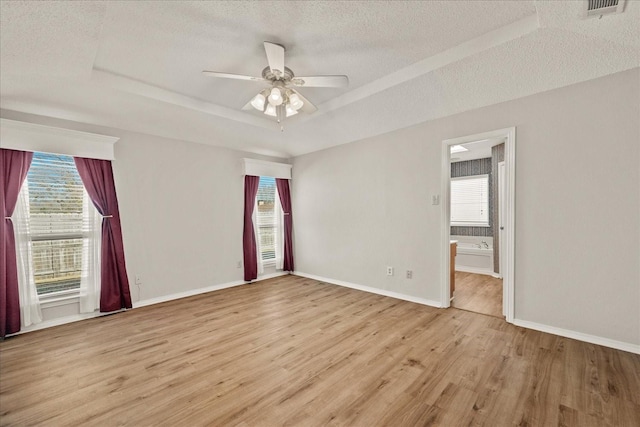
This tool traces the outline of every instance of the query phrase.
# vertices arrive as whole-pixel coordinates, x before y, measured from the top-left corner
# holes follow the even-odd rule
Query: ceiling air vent
[[[625,0],[584,0],[584,18],[598,16],[602,17],[603,15],[614,14],[623,12]]]

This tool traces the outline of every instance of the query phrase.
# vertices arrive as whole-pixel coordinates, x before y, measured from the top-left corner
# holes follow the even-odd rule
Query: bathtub
[[[451,238],[458,241],[457,246],[457,252],[455,262],[455,270],[458,271],[490,275],[494,275],[493,266],[493,250],[491,238],[472,238],[464,236],[452,236]],[[486,246],[482,241],[488,242]]]

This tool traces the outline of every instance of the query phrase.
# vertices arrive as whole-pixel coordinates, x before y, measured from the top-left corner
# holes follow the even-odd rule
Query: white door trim
[[[498,264],[499,270],[498,277],[502,279],[504,252],[504,231],[505,203],[505,174],[504,176],[505,165],[505,161],[500,161],[497,168],[498,190],[498,208],[497,210],[499,219],[497,223],[499,228],[498,233],[498,239],[499,247],[498,254],[499,260]],[[506,319],[508,305],[506,302],[508,299],[506,288],[503,280],[503,315]],[[495,245],[495,238],[494,240],[494,247]]]
[[[505,190],[506,196],[504,224],[504,230],[503,271],[501,271],[506,298],[503,302],[505,305],[506,321],[510,323],[514,321],[515,290],[514,273],[515,260],[514,256],[515,252],[515,153],[516,127],[511,127],[482,133],[444,140],[442,145],[441,188],[441,233],[442,237],[441,256],[441,289],[440,293],[441,307],[446,308],[450,306],[450,281],[449,277],[450,251],[450,165],[450,146],[487,139],[500,138],[505,138]]]

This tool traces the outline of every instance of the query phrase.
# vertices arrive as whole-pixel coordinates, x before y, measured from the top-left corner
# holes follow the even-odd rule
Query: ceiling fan
[[[271,42],[265,41],[264,46],[266,53],[268,65],[262,72],[262,77],[258,77],[228,73],[204,70],[205,75],[216,77],[269,83],[269,87],[265,88],[252,98],[242,109],[247,110],[254,108],[269,116],[276,117],[278,123],[282,123],[285,117],[290,117],[301,111],[309,114],[314,112],[318,109],[297,91],[292,87],[346,87],[349,83],[348,77],[343,75],[306,76],[302,77],[295,75],[292,70],[284,66],[284,56],[285,50],[284,46]]]

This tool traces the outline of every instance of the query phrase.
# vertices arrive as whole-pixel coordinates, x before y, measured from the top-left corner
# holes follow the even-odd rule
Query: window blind
[[[82,234],[83,195],[84,191],[83,185],[74,164],[73,158],[69,156],[40,153],[35,153],[27,177],[29,193],[30,232],[34,240],[38,237],[51,237],[51,235],[75,233]]]
[[[81,278],[83,251],[83,239],[88,226],[89,216],[82,213],[89,208],[89,201],[72,157],[68,156],[42,153],[35,153],[27,176],[26,185],[28,193],[28,226],[22,228],[28,230],[33,260],[33,273],[38,295],[79,288]]]
[[[489,196],[488,175],[477,175],[451,179],[451,225],[458,226],[489,226]]]
[[[257,215],[256,217],[258,229],[258,234],[260,241],[259,247],[261,252],[260,256],[263,261],[275,260],[276,256],[275,238],[277,227],[277,218],[275,212],[275,205],[276,189],[275,178],[271,177],[261,176],[260,179],[256,201],[257,207]]]

